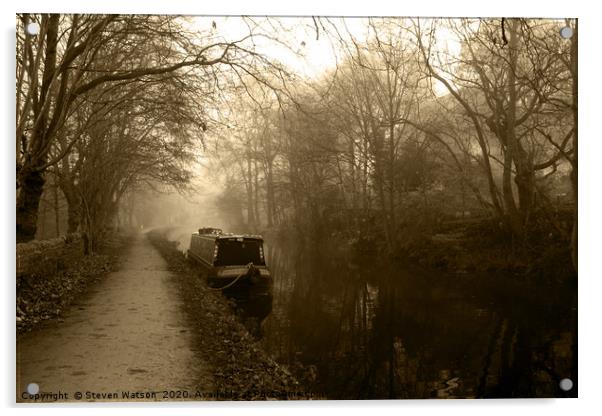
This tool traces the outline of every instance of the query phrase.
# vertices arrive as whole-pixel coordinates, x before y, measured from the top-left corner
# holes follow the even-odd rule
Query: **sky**
[[[263,27],[257,31],[276,36],[283,42],[290,46],[290,49],[276,43],[269,39],[259,37],[255,40],[258,50],[265,55],[270,56],[283,63],[300,75],[313,78],[332,68],[336,65],[336,59],[334,47],[331,39],[324,35],[316,37],[316,31],[312,18],[272,18],[268,21],[264,17],[252,18]],[[249,33],[248,27],[240,17],[233,16],[229,17],[193,17],[193,27],[205,30],[215,22],[218,33],[226,39],[232,40],[241,38]],[[348,19],[356,29],[359,29],[359,19]],[[279,24],[283,26],[275,26]]]
[[[343,51],[338,47],[334,29],[329,23],[334,23],[342,36],[350,34],[360,42],[366,38],[367,32],[368,19],[359,17],[337,18],[330,18],[326,21],[319,19],[315,21],[310,17],[287,17],[266,19],[261,17],[257,17],[253,18],[261,27],[258,31],[275,36],[284,43],[290,46],[290,49],[265,38],[257,38],[255,42],[259,50],[266,55],[270,56],[283,63],[292,69],[299,75],[312,79],[318,78],[324,73],[335,68],[337,61],[342,59]],[[211,30],[214,21],[215,25],[214,33],[228,40],[240,39],[250,32],[243,19],[237,16],[222,17],[208,16],[191,17],[190,28],[204,31]],[[450,30],[439,28],[437,32],[437,47],[448,50],[452,53],[460,53],[460,43]],[[330,33],[324,33],[324,26]]]

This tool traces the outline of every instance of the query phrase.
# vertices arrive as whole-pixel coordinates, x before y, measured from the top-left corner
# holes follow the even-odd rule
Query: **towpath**
[[[17,339],[17,402],[31,402],[24,395],[29,383],[37,383],[40,393],[65,393],[67,401],[76,401],[79,392],[83,400],[92,399],[96,394],[96,400],[123,400],[123,392],[140,393],[152,400],[164,400],[164,391],[176,392],[182,390],[192,391],[201,390],[210,391],[213,384],[211,372],[195,351],[193,327],[185,314],[170,272],[165,261],[143,234],[139,234],[134,240],[120,270],[109,274],[94,286],[70,308],[61,321],[54,321]],[[154,398],[150,392],[156,392]]]

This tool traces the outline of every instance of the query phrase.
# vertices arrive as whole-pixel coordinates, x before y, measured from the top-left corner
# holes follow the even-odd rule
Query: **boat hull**
[[[246,265],[224,266],[214,266],[209,264],[201,258],[189,251],[188,258],[198,265],[202,267],[208,284],[211,288],[226,288],[229,290],[252,290],[258,292],[267,292],[271,291],[272,283],[272,277],[269,269],[265,266]]]

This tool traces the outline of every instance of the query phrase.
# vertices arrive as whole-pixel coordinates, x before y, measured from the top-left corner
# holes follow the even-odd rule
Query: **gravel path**
[[[53,320],[41,328],[17,338],[17,401],[30,402],[34,400],[23,396],[29,383],[38,383],[41,393],[66,393],[58,401],[76,401],[76,391],[83,394],[82,400],[95,400],[91,393],[98,394],[96,400],[124,400],[122,392],[145,393],[138,400],[165,400],[163,391],[196,390],[212,391],[213,385],[212,373],[195,350],[193,326],[184,312],[172,275],[162,257],[142,234],[134,239],[122,269],[110,274],[90,288],[89,292],[73,304],[61,321]],[[58,397],[45,396],[44,400],[51,401]],[[171,400],[182,399],[177,392]],[[147,393],[158,392],[155,396]]]

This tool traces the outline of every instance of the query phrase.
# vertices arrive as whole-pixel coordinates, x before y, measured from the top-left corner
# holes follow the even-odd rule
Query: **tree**
[[[392,19],[368,19],[369,32],[365,42],[358,42],[350,32],[339,42],[352,45],[347,51],[344,63],[338,67],[330,89],[333,97],[328,101],[330,110],[338,116],[335,122],[343,140],[348,142],[342,154],[351,175],[351,188],[356,189],[357,178],[361,178],[362,206],[367,206],[369,184],[373,189],[377,203],[383,217],[382,228],[390,249],[396,244],[399,210],[404,189],[400,185],[398,167],[406,142],[416,140],[416,134],[402,121],[415,117],[418,98],[424,94],[424,86],[417,67],[416,52],[402,23]]]
[[[225,40],[211,32],[212,28],[202,32],[193,33],[183,28],[177,16],[111,15],[34,15],[24,14],[18,16],[17,59],[17,127],[16,131],[17,165],[17,242],[26,241],[34,237],[38,207],[47,169],[54,166],[67,156],[81,136],[76,134],[63,146],[63,150],[50,157],[50,152],[66,122],[93,91],[104,86],[116,88],[131,84],[139,86],[150,80],[169,75],[181,83],[182,88],[186,89],[186,81],[201,76],[218,84],[226,69],[233,71],[224,77],[231,79],[242,71],[262,80],[264,73],[277,72],[283,80],[283,69],[255,51],[252,40],[258,27],[249,27],[249,33],[237,40]],[[31,20],[40,23],[40,32],[37,38],[22,35],[23,29]],[[149,55],[140,67],[140,50]],[[98,58],[112,56],[108,62]]]
[[[463,46],[460,58],[442,56],[436,52],[434,43],[436,28],[433,22],[426,33],[420,23],[416,24],[414,33],[424,66],[428,75],[443,85],[472,124],[480,150],[480,159],[489,184],[489,196],[495,211],[515,236],[523,239],[536,205],[536,173],[556,165],[564,154],[570,154],[574,151],[568,147],[568,140],[572,135],[572,127],[563,131],[555,124],[564,139],[559,141],[556,151],[542,145],[547,139],[538,127],[547,122],[556,109],[552,104],[554,97],[559,94],[558,85],[563,82],[561,61],[558,53],[543,59],[533,59],[538,48],[529,35],[533,29],[534,22],[516,19],[503,19],[499,22],[489,20],[449,22],[449,28],[460,40]],[[493,163],[499,163],[502,169],[502,180],[501,191],[496,183]],[[540,24],[536,30],[550,37],[554,26],[548,22]],[[501,153],[500,157],[495,156],[495,152]]]
[[[129,190],[142,184],[152,187],[160,184],[178,189],[185,187],[191,176],[188,165],[193,161],[192,152],[202,136],[202,128],[187,117],[188,102],[172,92],[167,81],[150,88],[132,94],[110,113],[110,117],[87,128],[86,132],[76,143],[70,157],[63,160],[58,169],[61,187],[70,202],[70,213],[79,217],[69,219],[70,225],[77,221],[88,235],[92,249],[105,228],[112,226],[122,197]]]

